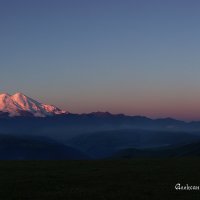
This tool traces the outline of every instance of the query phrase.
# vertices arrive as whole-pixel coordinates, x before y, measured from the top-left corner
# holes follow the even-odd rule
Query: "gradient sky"
[[[52,104],[75,113],[98,111],[109,111],[113,113],[123,113],[131,115],[145,115],[153,118],[160,117],[171,117],[188,120],[200,120],[200,0],[90,0],[0,0],[0,92],[14,93],[18,91],[43,102]]]

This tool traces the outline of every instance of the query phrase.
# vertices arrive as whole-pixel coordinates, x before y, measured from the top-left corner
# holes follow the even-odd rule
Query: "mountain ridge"
[[[27,96],[20,92],[18,92],[12,95],[11,95],[7,93],[0,93],[0,118],[15,117],[46,117],[59,116],[59,115],[63,116],[67,115],[68,116],[70,114],[75,117],[82,117],[86,119],[90,119],[95,117],[97,119],[107,119],[105,120],[117,119],[120,121],[129,121],[142,122],[149,123],[153,121],[161,125],[169,124],[169,128],[173,128],[174,123],[175,125],[180,124],[178,125],[189,124],[198,125],[199,127],[199,121],[186,121],[173,118],[169,117],[163,118],[159,118],[153,119],[146,116],[138,115],[127,115],[122,113],[116,114],[111,113],[107,111],[104,112],[100,111],[93,112],[87,113],[82,113],[78,114],[63,110],[53,105],[45,104],[31,98]]]
[[[0,96],[0,112],[5,113],[3,114],[7,113],[9,117],[22,116],[28,116],[41,117],[57,115],[62,114],[66,114],[69,112],[60,109],[55,106],[41,103],[23,94],[23,93],[18,92],[12,95],[11,95],[7,93],[1,93]]]

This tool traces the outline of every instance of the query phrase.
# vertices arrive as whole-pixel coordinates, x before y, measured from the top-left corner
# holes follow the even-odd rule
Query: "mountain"
[[[195,140],[197,141],[187,144],[179,145],[177,146],[173,145],[168,147],[152,148],[146,148],[142,149],[134,148],[128,148],[120,150],[112,155],[112,156],[108,158],[113,159],[124,159],[143,158],[157,158],[176,157],[199,157],[200,155],[200,140]]]
[[[64,111],[52,105],[49,105],[41,103],[21,93],[17,93],[13,95],[10,95],[6,93],[2,93],[1,95],[0,93],[0,116],[7,116],[11,117],[20,116],[30,116],[41,117],[57,115],[62,114],[66,114],[69,112],[65,111]]]
[[[137,152],[144,152],[140,149],[147,149],[154,148],[152,149],[162,148],[166,147],[167,148],[171,146],[179,146],[195,142],[196,141],[200,141],[200,136],[189,133],[183,132],[168,131],[154,130],[135,130],[120,130],[104,131],[91,133],[87,133],[76,136],[66,141],[66,144],[82,151],[89,155],[93,158],[99,159],[100,158],[105,158],[110,156],[116,153],[116,152],[131,148],[136,149]]]
[[[14,135],[0,134],[0,160],[68,160],[68,159],[72,160],[76,160],[89,159],[87,155],[80,151],[74,148],[70,147],[51,139],[46,137],[34,136],[28,136],[22,135],[18,136]]]

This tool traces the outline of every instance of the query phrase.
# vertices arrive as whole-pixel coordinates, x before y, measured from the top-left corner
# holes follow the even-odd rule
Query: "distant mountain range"
[[[108,112],[95,112],[84,114],[73,114],[68,111],[63,110],[53,105],[50,105],[42,103],[31,98],[22,93],[19,92],[12,95],[5,93],[0,93],[0,116],[1,118],[5,118],[12,117],[10,118],[21,117],[57,117],[55,116],[62,117],[72,117],[70,116],[81,118],[83,117],[86,120],[92,120],[95,118],[99,120],[106,120],[109,122],[113,123],[117,122],[118,123],[123,123],[125,120],[128,124],[130,123],[143,124],[145,123],[146,125],[154,123],[159,124],[164,126],[168,126],[167,128],[173,128],[178,125],[193,124],[197,123],[199,122],[195,122],[187,123],[183,121],[170,118],[155,119],[155,120],[148,118],[144,116],[129,116],[122,114],[112,114]]]
[[[86,114],[73,114],[68,111],[61,110],[55,106],[41,103],[21,93],[17,93],[13,95],[4,93],[0,95],[0,132],[14,132],[27,133],[33,132],[38,134],[57,135],[61,135],[65,134],[65,138],[71,135],[76,137],[76,134],[89,133],[102,131],[117,130],[140,130],[138,129],[147,130],[151,130],[195,132],[200,132],[200,122],[186,122],[170,118],[156,119],[152,119],[142,116],[127,116],[123,114],[112,114],[108,112],[94,112]]]
[[[176,152],[187,149],[185,155],[199,155],[199,151],[198,147],[200,139],[200,122],[186,122],[170,118],[158,119],[152,119],[141,116],[127,116],[123,114],[112,114],[108,112],[94,112],[86,114],[73,114],[67,111],[64,111],[54,106],[41,103],[21,93],[17,93],[13,95],[5,94],[0,94],[0,159],[78,159],[87,158],[100,159],[109,157],[114,158],[127,158],[147,156],[157,156],[184,155]],[[194,145],[195,147],[192,152],[188,152]],[[164,147],[168,150],[163,150]],[[183,148],[178,147],[183,146]]]

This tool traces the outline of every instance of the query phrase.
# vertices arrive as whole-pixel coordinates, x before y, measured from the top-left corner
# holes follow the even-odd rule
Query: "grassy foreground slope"
[[[193,185],[200,185],[200,158],[181,158],[179,159],[147,159],[117,160],[79,161],[0,161],[0,199],[5,200],[79,200],[130,200],[151,199],[155,200],[172,199],[200,199],[200,191],[176,191],[174,188],[175,184],[178,183]]]

